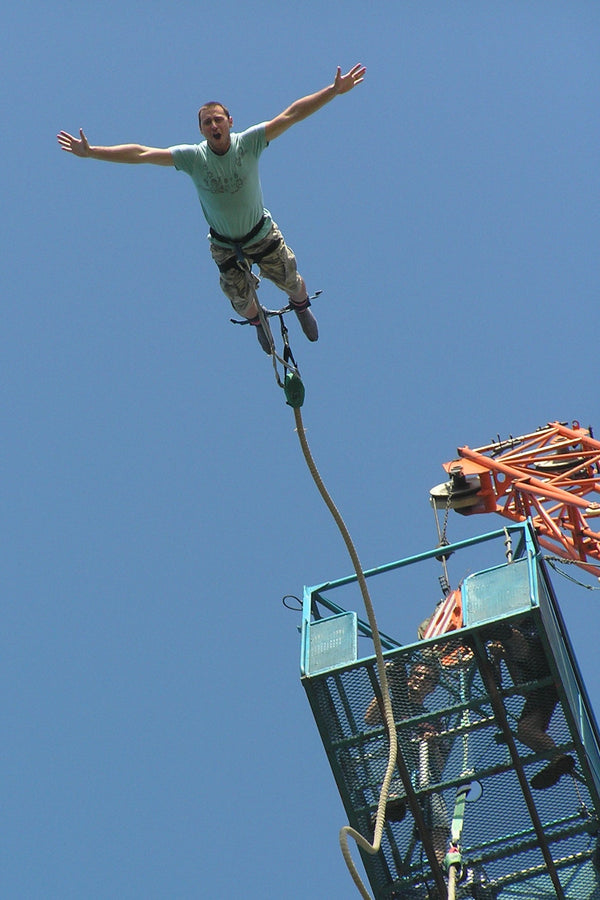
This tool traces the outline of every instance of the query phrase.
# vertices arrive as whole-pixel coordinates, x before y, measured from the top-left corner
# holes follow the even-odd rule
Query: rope
[[[384,720],[387,728],[389,741],[389,756],[378,805],[374,835],[372,844],[362,835],[349,825],[342,827],[339,836],[340,847],[345,861],[354,882],[364,900],[372,900],[364,884],[353,861],[348,844],[348,838],[352,837],[360,848],[369,854],[374,855],[379,852],[385,819],[385,810],[398,753],[397,737],[381,641],[373,608],[360,561],[350,535],[342,518],[320,476],[308,445],[300,409],[294,408],[296,428],[305,459],[316,486],[333,517],[341,534],[353,564],[362,596],[372,634],[384,709]]]

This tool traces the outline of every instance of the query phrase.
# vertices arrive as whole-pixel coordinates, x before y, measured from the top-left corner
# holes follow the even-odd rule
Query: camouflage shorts
[[[277,225],[274,223],[266,236],[255,244],[248,245],[243,248],[250,259],[253,255],[260,256],[273,242],[278,242],[271,252],[266,253],[257,263],[261,277],[268,279],[289,296],[304,299],[304,283],[297,270],[296,259],[292,250],[287,246]],[[220,270],[220,286],[235,310],[240,315],[246,317],[246,313],[254,304],[254,292],[260,281],[253,273],[250,279],[247,273],[232,263],[235,259],[235,251],[211,242],[210,247],[212,256]]]

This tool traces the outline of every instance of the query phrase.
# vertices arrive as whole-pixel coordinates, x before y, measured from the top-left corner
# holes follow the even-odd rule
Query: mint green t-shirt
[[[237,240],[250,232],[265,215],[265,224],[251,242],[258,241],[267,234],[272,224],[270,213],[264,207],[258,167],[259,157],[267,145],[265,130],[266,123],[260,123],[240,133],[231,133],[231,145],[225,155],[218,155],[211,150],[206,141],[193,145],[178,145],[169,148],[172,155],[175,168],[190,175],[195,185],[205,217],[210,227],[220,234]]]

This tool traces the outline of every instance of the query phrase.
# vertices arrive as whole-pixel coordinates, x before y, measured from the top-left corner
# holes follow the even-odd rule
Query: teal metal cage
[[[465,627],[424,641],[403,644],[388,635],[380,634],[389,671],[409,673],[416,664],[434,664],[438,678],[422,709],[395,716],[399,751],[412,780],[409,798],[399,776],[391,783],[390,798],[404,798],[407,814],[386,819],[380,852],[373,856],[360,852],[375,900],[433,898],[435,877],[430,860],[433,828],[450,828],[457,797],[468,791],[461,836],[462,877],[457,896],[486,900],[543,900],[557,897],[566,900],[600,900],[600,855],[598,849],[600,801],[600,742],[598,728],[544,561],[528,522],[444,547],[445,558],[458,553],[487,560],[461,584]],[[351,576],[305,589],[302,614],[301,677],[351,826],[370,838],[388,756],[387,730],[381,721],[366,721],[366,710],[381,693],[368,625],[354,612],[337,605],[330,596],[343,587],[352,590],[357,578]],[[556,746],[552,753],[530,749],[519,730],[524,707],[556,689],[558,699],[547,731]],[[493,652],[506,639],[507,629],[525,631],[542,651],[538,668],[530,666],[525,680],[514,677],[505,661]],[[412,586],[412,570],[440,557],[440,548],[364,572],[372,585],[384,573]],[[444,749],[443,771],[423,770],[420,731],[426,722]],[[535,789],[530,783],[556,756],[571,757],[574,768],[544,790]],[[507,535],[516,549],[508,563],[504,552]],[[400,616],[408,616],[404,603]]]

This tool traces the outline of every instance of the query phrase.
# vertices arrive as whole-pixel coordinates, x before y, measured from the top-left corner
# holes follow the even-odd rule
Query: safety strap
[[[311,306],[310,298],[307,296],[304,301],[298,302],[295,301],[290,298],[290,304],[292,309],[297,312],[303,312]]]
[[[250,261],[258,264],[264,258],[275,251],[281,244],[283,238],[279,237],[273,239],[261,253],[250,253],[244,251],[241,243],[230,243],[236,254],[230,257],[223,263],[218,265],[219,271],[224,274],[231,269],[237,267],[240,263],[244,264],[246,260]]]
[[[242,246],[247,243],[259,233],[265,222],[265,216],[263,215],[258,223],[245,236],[238,238],[233,238],[219,234],[216,230],[210,227],[210,233],[213,238],[223,243],[229,244],[233,246],[240,245]]]
[[[281,334],[284,347],[283,353],[284,367],[284,375],[286,375],[291,363],[292,366],[297,370],[297,364],[294,358],[289,342],[287,326],[285,324],[283,315],[279,315]]]
[[[456,866],[459,877],[459,881],[462,868],[462,857],[460,849],[460,844],[464,820],[466,799],[471,787],[470,783],[460,786],[457,791],[451,830],[450,845],[443,864],[448,872],[451,866]]]
[[[464,820],[466,798],[471,788],[471,784],[462,785],[457,789],[457,793],[454,810],[451,835],[453,843],[458,844],[461,838]]]

